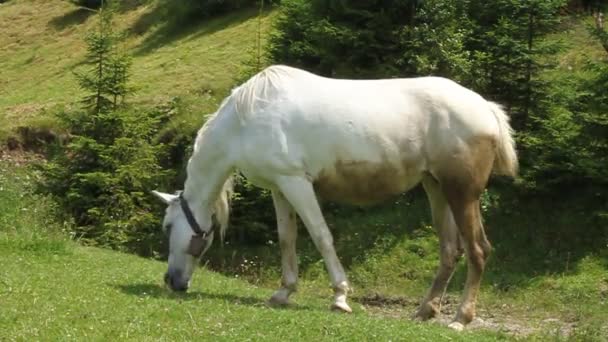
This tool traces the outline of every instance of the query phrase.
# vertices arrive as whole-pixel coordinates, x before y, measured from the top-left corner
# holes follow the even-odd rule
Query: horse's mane
[[[232,91],[231,95],[224,99],[216,112],[208,116],[205,123],[198,133],[195,141],[193,154],[196,154],[199,149],[204,143],[204,139],[207,132],[211,131],[222,110],[228,105],[233,104],[235,110],[241,121],[250,115],[265,108],[274,97],[287,79],[298,69],[278,65],[269,67],[254,76],[242,85],[236,88]],[[220,236],[223,241],[228,226],[230,210],[230,200],[234,189],[233,175],[230,175],[225,182],[217,197],[215,204],[215,217],[220,226]]]
[[[231,197],[232,197],[234,190],[233,175],[231,174],[226,180],[218,194],[214,205],[214,209],[215,218],[220,227],[219,228],[220,237],[223,242],[225,234],[229,224],[230,208]],[[215,123],[216,119],[218,119],[221,108],[225,106],[230,97],[226,97],[221,104],[219,110],[212,114],[207,116],[207,118],[204,124],[199,131],[194,143],[193,155],[195,155],[204,144],[204,140],[207,132],[210,132]]]
[[[216,200],[215,205],[215,216],[220,226],[220,231],[219,229],[220,237],[222,242],[224,241],[225,233],[228,227],[229,223],[230,209],[231,200],[234,190],[233,176],[231,175],[225,182]]]
[[[235,109],[242,122],[247,116],[264,109],[271,101],[275,99],[280,89],[285,89],[285,81],[291,77],[296,72],[301,72],[300,70],[281,65],[275,65],[267,68],[252,77],[242,85],[234,89],[230,97],[234,102]]]

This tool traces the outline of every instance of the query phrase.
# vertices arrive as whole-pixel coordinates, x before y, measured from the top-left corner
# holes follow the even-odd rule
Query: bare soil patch
[[[576,326],[576,322],[567,322],[559,318],[534,319],[529,317],[518,317],[509,312],[510,306],[505,304],[502,308],[492,308],[491,310],[478,306],[477,317],[465,328],[469,330],[489,330],[503,332],[518,337],[525,337],[535,333],[544,332],[554,336],[558,335],[564,337],[570,336]],[[405,297],[388,297],[377,293],[352,299],[361,304],[367,312],[373,315],[403,319],[410,319],[419,304],[419,300]],[[446,326],[450,323],[459,305],[459,297],[447,295],[443,298],[440,314],[428,322]]]
[[[23,166],[29,164],[33,162],[39,162],[44,160],[44,156],[40,154],[35,153],[18,149],[10,150],[6,149],[0,149],[0,161],[7,162],[13,165],[18,166]]]

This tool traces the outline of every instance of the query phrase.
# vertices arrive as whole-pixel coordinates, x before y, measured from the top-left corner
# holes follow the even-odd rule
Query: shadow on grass
[[[165,45],[171,44],[172,42],[186,38],[195,39],[201,36],[211,34],[240,24],[258,15],[258,13],[254,8],[236,11],[219,17],[206,19],[198,21],[186,21],[176,17],[172,17],[163,6],[159,6],[151,11],[141,16],[138,21],[134,23],[130,29],[130,33],[136,35],[141,35],[152,29],[155,26],[159,25],[150,35],[146,37],[139,47],[135,51],[135,55],[146,55]]]
[[[110,284],[114,287],[117,288],[122,292],[129,295],[138,296],[149,296],[155,298],[166,298],[187,301],[204,299],[208,299],[224,301],[234,304],[253,306],[269,306],[266,300],[257,297],[249,296],[240,296],[228,293],[210,293],[199,291],[190,291],[183,293],[173,292],[166,288],[157,284],[151,283],[140,283],[136,284],[130,284],[122,285]],[[305,305],[294,304],[283,306],[272,306],[273,309],[300,310],[312,310],[312,308]]]
[[[347,271],[365,262],[366,257],[372,253],[376,255],[390,254],[403,240],[425,239],[434,232],[421,228],[430,223],[430,213],[422,188],[418,187],[410,192],[400,195],[384,205],[364,208],[337,204],[327,202],[323,204],[323,212],[334,238],[336,252],[342,264]],[[229,244],[222,247],[216,243],[205,256],[209,268],[215,272],[228,276],[241,275],[241,279],[246,280],[253,284],[258,284],[260,279],[274,281],[280,278],[281,260],[281,250],[275,238],[262,235],[275,241],[271,244],[251,246],[241,245],[238,241],[256,241],[257,237],[248,230],[247,218],[260,218],[260,215],[252,216],[241,213],[239,208],[235,208],[231,219],[234,229],[228,231]],[[327,274],[320,254],[314,244],[303,224],[299,220],[298,225],[297,254],[300,274],[305,275],[311,271],[316,274],[318,269],[322,274]],[[269,209],[271,218],[262,223],[268,229],[276,230],[273,209]],[[245,228],[235,226],[234,221],[245,226]],[[239,236],[240,232],[245,232],[244,236]],[[238,220],[232,218],[239,215]],[[269,275],[277,278],[268,278]],[[432,279],[428,279],[429,284]]]
[[[89,17],[98,13],[98,9],[83,7],[75,7],[73,10],[50,20],[48,24],[56,30],[61,31],[70,27],[73,26],[82,24],[87,21]],[[120,0],[117,10],[121,13],[124,13],[135,9],[145,4],[145,0]]]
[[[493,188],[489,191],[499,196],[484,213],[484,225],[493,249],[483,277],[483,284],[492,286],[496,291],[505,292],[525,290],[536,286],[533,280],[548,275],[575,275],[585,271],[580,266],[582,261],[590,257],[598,260],[601,267],[608,270],[608,226],[606,216],[601,216],[602,203],[593,202],[593,196],[573,196],[557,201],[539,196],[527,197],[515,192],[510,193],[512,185],[508,184],[499,189]],[[377,278],[382,282],[399,281],[403,278],[415,283],[430,286],[439,261],[436,255],[438,248],[437,244],[423,244],[436,238],[435,229],[418,229],[423,225],[430,225],[430,212],[423,190],[417,188],[396,201],[376,208],[364,209],[331,205],[325,205],[324,214],[334,236],[336,251],[348,273],[356,279],[358,270],[370,271],[368,266],[379,260],[381,265],[388,265],[385,261],[393,259],[394,263]],[[275,244],[256,248],[231,245],[223,251],[212,250],[209,256],[211,269],[226,275],[240,274],[254,284],[271,276],[280,277],[280,247]],[[310,270],[325,273],[322,260],[301,223],[297,249],[301,273],[306,274]],[[467,271],[466,261],[463,257],[450,284],[450,290],[463,291]],[[403,263],[402,254],[394,248],[402,248],[404,239],[408,241],[409,253],[419,254],[421,262],[419,266]],[[266,270],[277,270],[273,274]],[[274,222],[267,222],[271,228]]]
[[[77,8],[72,11],[60,16],[54,18],[50,20],[48,24],[56,30],[61,31],[73,26],[82,24],[87,21],[88,18],[96,13],[96,11],[89,9],[80,7],[82,8]]]
[[[538,280],[546,276],[565,275],[575,275],[583,272],[580,267],[581,262],[590,257],[599,260],[601,266],[608,268],[608,251],[605,247],[608,237],[608,224],[596,213],[603,204],[594,203],[592,195],[584,194],[584,189],[579,190],[576,195],[560,194],[561,198],[557,201],[554,197],[536,195],[526,197],[508,188],[502,191],[499,206],[493,206],[484,214],[485,230],[493,247],[483,277],[483,283],[491,285],[497,291],[508,292],[533,288]],[[461,260],[460,265],[453,277],[450,289],[461,289],[466,277],[465,261]]]

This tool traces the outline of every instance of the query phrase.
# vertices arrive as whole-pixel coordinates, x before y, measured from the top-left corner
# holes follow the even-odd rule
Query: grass
[[[396,208],[349,211],[347,219],[343,208],[329,208],[331,225],[346,225],[361,232],[359,225],[369,225],[371,235],[348,237],[343,230],[335,235],[339,253],[347,265],[356,292],[350,298],[355,314],[343,315],[328,311],[331,293],[322,264],[304,236],[301,240],[302,282],[294,304],[286,308],[268,308],[265,302],[277,284],[276,272],[259,273],[253,278],[246,273],[214,272],[204,266],[195,273],[191,290],[186,294],[173,294],[163,287],[161,278],[167,263],[103,249],[82,246],[68,239],[63,230],[65,224],[56,222],[52,202],[32,192],[37,173],[28,168],[1,161],[0,170],[0,259],[6,261],[0,271],[0,339],[5,340],[85,340],[129,339],[134,340],[179,340],[202,339],[237,340],[414,340],[418,341],[461,340],[514,340],[516,335],[527,340],[562,340],[565,333],[573,340],[606,340],[605,314],[608,309],[608,281],[606,256],[592,253],[571,261],[568,271],[534,275],[519,283],[518,276],[503,260],[491,260],[479,302],[479,316],[486,322],[480,327],[458,334],[435,322],[417,323],[408,319],[434,272],[437,243],[422,214],[423,204],[413,200],[401,214],[388,214]],[[452,314],[462,288],[463,268],[457,271],[444,308],[444,319]],[[369,239],[373,235],[377,236],[363,255],[346,251],[347,247]],[[399,229],[401,219],[412,229],[390,235],[389,230]],[[507,289],[495,284],[502,276],[511,287]],[[267,248],[278,262],[277,246]],[[277,264],[261,264],[262,269],[274,269]]]
[[[3,270],[3,290],[0,295],[4,308],[0,314],[4,326],[0,335],[5,339],[43,339],[47,340],[92,339],[179,340],[201,338],[218,338],[228,340],[273,340],[286,339],[309,340],[319,339],[346,340],[402,340],[406,339],[427,340],[501,340],[499,333],[478,332],[459,335],[443,327],[431,324],[418,324],[402,319],[387,319],[371,316],[359,309],[352,315],[338,315],[327,310],[327,298],[310,294],[299,295],[297,305],[284,309],[273,309],[266,306],[265,301],[271,293],[271,289],[254,287],[242,281],[212,273],[202,269],[196,275],[193,288],[185,295],[172,294],[162,287],[160,279],[166,264],[105,250],[71,245],[61,252],[42,250],[38,253],[27,250],[2,251],[2,259],[14,261]]]
[[[478,316],[482,321],[472,323],[475,328],[490,329],[538,340],[569,338],[575,340],[606,340],[608,329],[604,318],[608,309],[608,255],[604,244],[592,240],[592,236],[603,236],[584,212],[584,204],[575,201],[549,204],[543,200],[510,203],[506,196],[487,209],[485,215],[485,227],[495,248],[485,272],[478,302]],[[430,225],[429,209],[422,192],[417,190],[383,206],[365,209],[330,206],[325,207],[326,218],[334,234],[337,253],[346,267],[348,276],[355,291],[351,301],[364,304],[368,312],[379,317],[404,319],[411,315],[433,279],[438,261],[438,243],[434,230]],[[259,286],[272,287],[279,278],[278,246],[273,245],[254,249],[241,249],[227,245],[222,253],[212,249],[213,260],[211,264],[216,271],[229,276],[237,275]],[[306,232],[302,229],[298,242],[302,286],[305,292],[324,292],[329,282],[322,260],[312,244]],[[440,321],[451,319],[460,300],[467,269],[462,260],[448,289]],[[587,232],[581,232],[581,226],[587,227]]]
[[[216,272],[203,269],[196,273],[192,290],[188,295],[169,294],[160,284],[166,263],[79,245],[66,237],[69,223],[57,222],[53,205],[47,198],[32,193],[36,172],[0,161],[0,284],[0,340],[42,339],[47,340],[84,339],[189,339],[274,340],[278,339],[385,340],[483,340],[512,339],[515,332],[534,340],[560,339],[562,333],[574,340],[607,340],[608,333],[605,318],[608,311],[608,267],[605,241],[592,240],[601,226],[587,218],[584,202],[543,203],[543,199],[508,204],[486,214],[486,227],[495,247],[484,278],[479,303],[479,317],[498,326],[490,329],[510,331],[508,335],[487,331],[454,333],[437,324],[416,324],[408,319],[432,279],[437,263],[437,240],[430,224],[427,205],[421,192],[401,198],[399,202],[367,210],[328,206],[327,217],[335,236],[336,246],[356,291],[352,297],[354,315],[338,315],[326,311],[331,293],[323,264],[305,232],[300,235],[299,248],[302,281],[295,306],[285,309],[269,309],[263,304],[279,281],[278,249],[276,245],[247,250],[224,246],[224,260],[211,263]],[[202,120],[202,113],[210,112],[235,81],[242,66],[248,62],[253,39],[258,22],[252,9],[183,28],[177,23],[168,21],[157,1],[132,1],[116,16],[117,27],[127,33],[122,47],[134,57],[133,84],[137,90],[131,100],[141,106],[155,106],[179,97],[179,116],[173,124],[193,133]],[[64,1],[13,0],[0,6],[0,142],[18,126],[31,125],[53,128],[52,110],[69,104],[82,95],[71,72],[83,67],[85,31],[94,25],[95,16]],[[570,45],[559,55],[559,70],[546,76],[549,80],[567,77],[571,67],[578,73],[587,61],[580,50],[595,58],[602,52],[600,47],[587,48],[590,43],[581,21],[568,22],[565,31],[554,38],[568,40]],[[445,317],[451,316],[464,283],[465,269],[461,262],[448,291],[448,302],[444,307]],[[270,14],[263,17],[263,29],[268,29]],[[373,296],[380,304],[368,304]]]
[[[267,307],[265,301],[272,292],[272,287],[255,286],[243,280],[209,271],[203,267],[196,273],[191,290],[186,294],[174,294],[163,288],[161,279],[167,263],[107,250],[80,246],[61,235],[61,225],[49,220],[51,203],[32,193],[33,180],[37,175],[28,169],[0,161],[0,211],[0,259],[6,261],[0,271],[0,339],[5,340],[187,340],[196,339],[241,340],[408,340],[427,341],[450,340],[506,340],[506,336],[493,332],[481,331],[459,334],[437,324],[419,324],[403,318],[386,318],[368,314],[360,305],[354,305],[355,313],[351,315],[336,314],[327,310],[331,293],[328,287],[318,292],[315,286],[304,286],[296,298],[297,304],[281,309]]]
[[[153,106],[166,103],[175,97],[185,98],[194,107],[186,119],[201,124],[203,115],[214,111],[219,101],[233,85],[244,64],[250,60],[258,25],[257,10],[253,9],[240,11],[223,17],[186,26],[168,21],[159,1],[126,1],[129,5],[115,16],[116,29],[126,33],[121,48],[133,57],[132,85],[136,93],[129,99],[132,103]],[[0,16],[0,140],[4,142],[17,126],[29,125],[30,120],[52,113],[54,109],[75,103],[84,95],[78,87],[73,71],[82,70],[86,51],[84,37],[87,31],[93,29],[96,24],[96,14],[77,8],[67,1],[25,0],[13,0],[1,5]],[[268,30],[271,14],[266,13],[261,17],[262,31]]]

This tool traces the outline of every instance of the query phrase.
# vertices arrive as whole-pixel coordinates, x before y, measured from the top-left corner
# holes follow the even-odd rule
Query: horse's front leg
[[[272,195],[275,209],[280,247],[281,251],[282,277],[281,287],[273,294],[269,301],[272,305],[284,305],[288,304],[289,296],[297,290],[298,266],[296,254],[297,225],[296,214],[291,205],[279,191],[273,191]]]
[[[334,301],[331,307],[333,309],[348,312],[352,312],[352,310],[346,302],[347,293],[349,288],[346,276],[343,267],[336,254],[333,244],[333,238],[325,221],[319,205],[311,182],[301,177],[294,176],[290,177],[281,177],[277,182],[277,184],[287,200],[289,201],[304,223],[311,236],[315,245],[323,257],[332,283],[334,288]]]

